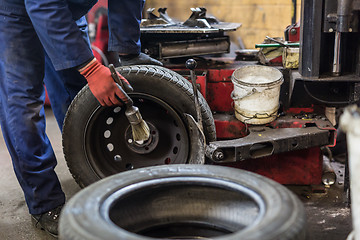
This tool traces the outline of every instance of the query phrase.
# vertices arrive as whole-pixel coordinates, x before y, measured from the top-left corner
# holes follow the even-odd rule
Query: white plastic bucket
[[[234,89],[231,96],[234,101],[235,117],[239,120],[245,123],[259,125],[269,123],[276,119],[279,106],[280,87],[283,82],[283,75],[278,69],[271,67],[259,65],[242,66],[235,70],[232,75],[232,81],[234,85]]]

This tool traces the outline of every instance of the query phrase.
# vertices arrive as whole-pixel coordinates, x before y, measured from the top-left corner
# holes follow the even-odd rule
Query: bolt
[[[129,144],[132,144],[133,140],[130,138],[127,140]]]
[[[222,151],[218,150],[217,149],[214,153],[214,158],[218,160],[220,160],[224,159],[224,155]]]
[[[291,29],[290,32],[291,35],[296,35],[297,34],[297,30],[295,29]]]

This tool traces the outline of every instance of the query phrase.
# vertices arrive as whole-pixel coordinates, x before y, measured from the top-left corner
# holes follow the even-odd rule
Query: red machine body
[[[234,167],[251,171],[262,175],[272,179],[282,184],[313,185],[321,184],[323,155],[319,147],[312,148],[276,154],[270,156],[253,159],[249,159],[232,163],[223,163],[218,165]],[[233,84],[231,81],[232,72],[236,69],[236,65],[231,64],[229,69],[210,69],[196,70],[203,73],[197,79],[197,83],[210,108],[214,113],[214,117],[217,136],[218,140],[229,139],[233,139],[245,137],[248,133],[246,125],[234,117],[233,101],[230,94],[233,90]],[[283,123],[275,121],[269,124],[274,128],[301,128],[305,126],[298,121],[294,120]],[[309,114],[314,113],[314,108],[293,108],[287,110],[288,114]],[[329,126],[335,135],[335,128]],[[334,141],[335,136],[331,137]],[[332,145],[336,144],[333,141]]]

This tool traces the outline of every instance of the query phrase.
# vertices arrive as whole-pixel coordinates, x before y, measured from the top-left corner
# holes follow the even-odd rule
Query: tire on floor
[[[160,238],[191,239],[200,238],[224,240],[305,240],[305,231],[306,221],[303,205],[293,193],[283,186],[265,177],[249,172],[237,169],[219,166],[203,165],[185,165],[181,164],[143,168],[117,174],[102,180],[80,191],[68,202],[63,210],[60,220],[60,239],[64,240],[87,239],[103,239],[142,240],[152,238]]]

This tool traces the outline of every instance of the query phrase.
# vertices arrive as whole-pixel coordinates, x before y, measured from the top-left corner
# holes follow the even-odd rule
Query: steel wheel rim
[[[138,144],[130,143],[131,131],[131,127],[124,113],[125,109],[120,107],[98,107],[94,110],[85,126],[83,149],[88,163],[96,175],[100,178],[112,175],[116,173],[142,167],[169,164],[181,164],[187,162],[189,151],[189,139],[187,129],[183,121],[177,112],[170,106],[159,98],[151,95],[140,93],[129,94],[134,101],[134,105],[138,107],[144,120],[147,122],[151,130],[151,137],[159,142],[155,146],[147,144]],[[143,149],[144,153],[139,153],[138,149]],[[135,145],[135,149],[130,147]],[[148,149],[144,149],[147,145]]]

